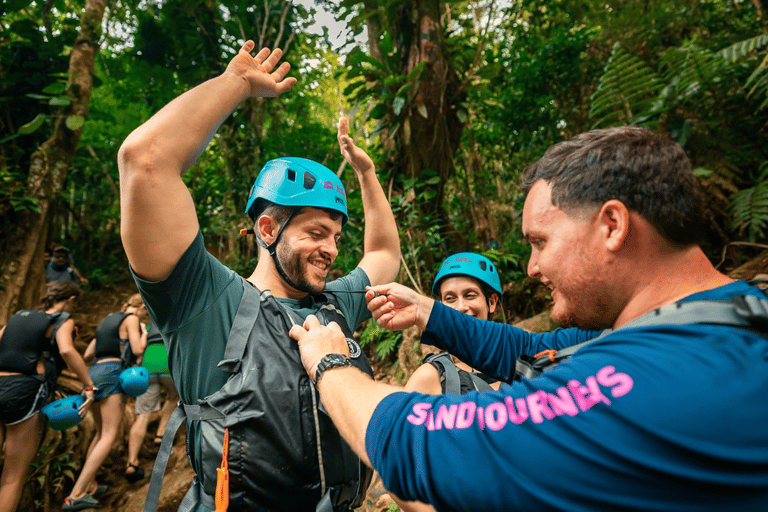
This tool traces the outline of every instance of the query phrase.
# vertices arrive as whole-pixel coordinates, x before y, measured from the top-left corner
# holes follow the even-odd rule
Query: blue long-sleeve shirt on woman
[[[767,338],[729,326],[688,324],[680,326],[667,325],[619,330],[581,349],[574,357],[537,378],[502,386],[498,391],[438,396],[398,393],[386,397],[375,410],[366,433],[366,451],[388,490],[404,499],[430,502],[438,511],[455,510],[560,510],[569,512],[603,510],[688,511],[713,510],[768,510],[768,348]],[[509,382],[517,355],[573,345],[598,334],[569,329],[538,336],[501,324],[480,321],[436,304],[426,329],[424,341],[440,345],[487,374]],[[686,300],[726,300],[734,295],[762,293],[742,281],[690,296]]]

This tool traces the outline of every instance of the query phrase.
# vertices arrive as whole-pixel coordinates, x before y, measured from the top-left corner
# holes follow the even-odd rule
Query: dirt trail
[[[120,434],[107,459],[97,474],[98,484],[110,486],[107,492],[98,498],[104,511],[138,512],[142,510],[157,450],[154,445],[154,436],[159,420],[159,413],[154,413],[140,451],[140,466],[145,472],[146,478],[131,485],[123,476],[127,463],[128,435],[135,418],[135,399],[126,396],[124,413]],[[120,309],[125,300],[137,291],[133,280],[100,289],[102,290],[84,292],[73,315],[78,331],[78,338],[75,343],[81,354],[94,336],[96,327],[107,314]],[[163,488],[162,498],[157,511],[162,512],[176,511],[191,481],[194,474],[186,459],[184,427],[182,425],[174,444],[174,450],[170,458]],[[72,446],[73,478],[78,475],[84,459],[84,450],[94,435],[93,420],[90,416],[74,429],[66,431],[65,436],[75,438],[65,444]],[[72,488],[74,481],[65,477],[57,487],[59,491],[50,498],[49,504],[20,510],[59,511],[64,498]],[[72,394],[80,384],[74,379],[74,375],[65,370],[58,384],[65,394]]]

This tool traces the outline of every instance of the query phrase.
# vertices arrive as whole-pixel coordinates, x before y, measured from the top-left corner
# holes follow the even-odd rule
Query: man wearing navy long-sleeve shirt
[[[716,272],[698,245],[703,231],[703,206],[688,159],[677,144],[637,126],[591,131],[553,147],[524,174],[523,232],[533,248],[527,271],[552,289],[554,319],[580,327],[536,335],[509,326],[471,319],[397,284],[378,286],[368,293],[369,307],[380,326],[397,330],[416,324],[424,331],[423,341],[444,348],[486,374],[511,383],[517,357],[547,349],[559,349],[594,338],[603,328],[616,330],[579,349],[573,357],[537,377],[502,386],[498,391],[436,396],[403,393],[399,388],[378,383],[342,362],[347,344],[334,326],[322,327],[312,318],[290,332],[298,341],[309,377],[316,378],[323,403],[349,444],[380,473],[386,488],[402,499],[426,502],[438,510],[542,510],[745,511],[768,510],[768,342],[764,327],[741,328],[712,321],[644,325],[628,324],[665,305],[696,301],[727,301],[736,296],[765,297],[759,289]],[[334,363],[325,358],[328,353],[341,354]]]

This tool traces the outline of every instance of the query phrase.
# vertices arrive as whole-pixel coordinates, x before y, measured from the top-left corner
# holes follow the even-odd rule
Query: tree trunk
[[[30,171],[27,183],[27,196],[38,200],[39,212],[29,211],[24,212],[6,242],[8,249],[0,264],[0,324],[5,324],[12,313],[19,309],[36,307],[41,295],[44,272],[43,252],[52,215],[53,204],[64,185],[82,134],[82,126],[72,129],[67,126],[66,119],[75,120],[77,115],[85,119],[92,88],[94,62],[101,30],[101,24],[106,7],[106,0],[87,0],[80,21],[80,32],[74,43],[70,56],[66,94],[71,103],[57,112],[53,133],[31,157]]]

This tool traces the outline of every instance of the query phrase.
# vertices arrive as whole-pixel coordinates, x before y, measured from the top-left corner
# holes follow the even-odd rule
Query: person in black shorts
[[[74,347],[75,327],[74,322],[69,316],[75,306],[80,290],[75,283],[62,281],[51,283],[43,300],[43,310],[22,310],[16,313],[0,331],[0,422],[6,431],[5,456],[0,484],[0,512],[13,512],[17,509],[28,470],[41,441],[43,430],[43,419],[39,411],[45,405],[60,372],[66,364],[84,384],[83,395],[87,398],[79,410],[81,417],[85,416],[94,398],[94,386],[83,359]]]
[[[99,508],[100,504],[87,489],[100,488],[95,480],[96,472],[109,454],[118,433],[124,410],[119,377],[123,367],[131,366],[143,352],[146,344],[146,331],[140,323],[139,317],[146,314],[145,307],[139,294],[133,294],[119,312],[110,313],[97,327],[95,336],[84,353],[86,358],[94,356],[89,372],[98,389],[95,398],[97,406],[92,409],[98,431],[90,446],[80,474],[70,494],[65,500],[62,510],[77,510],[85,508]]]

